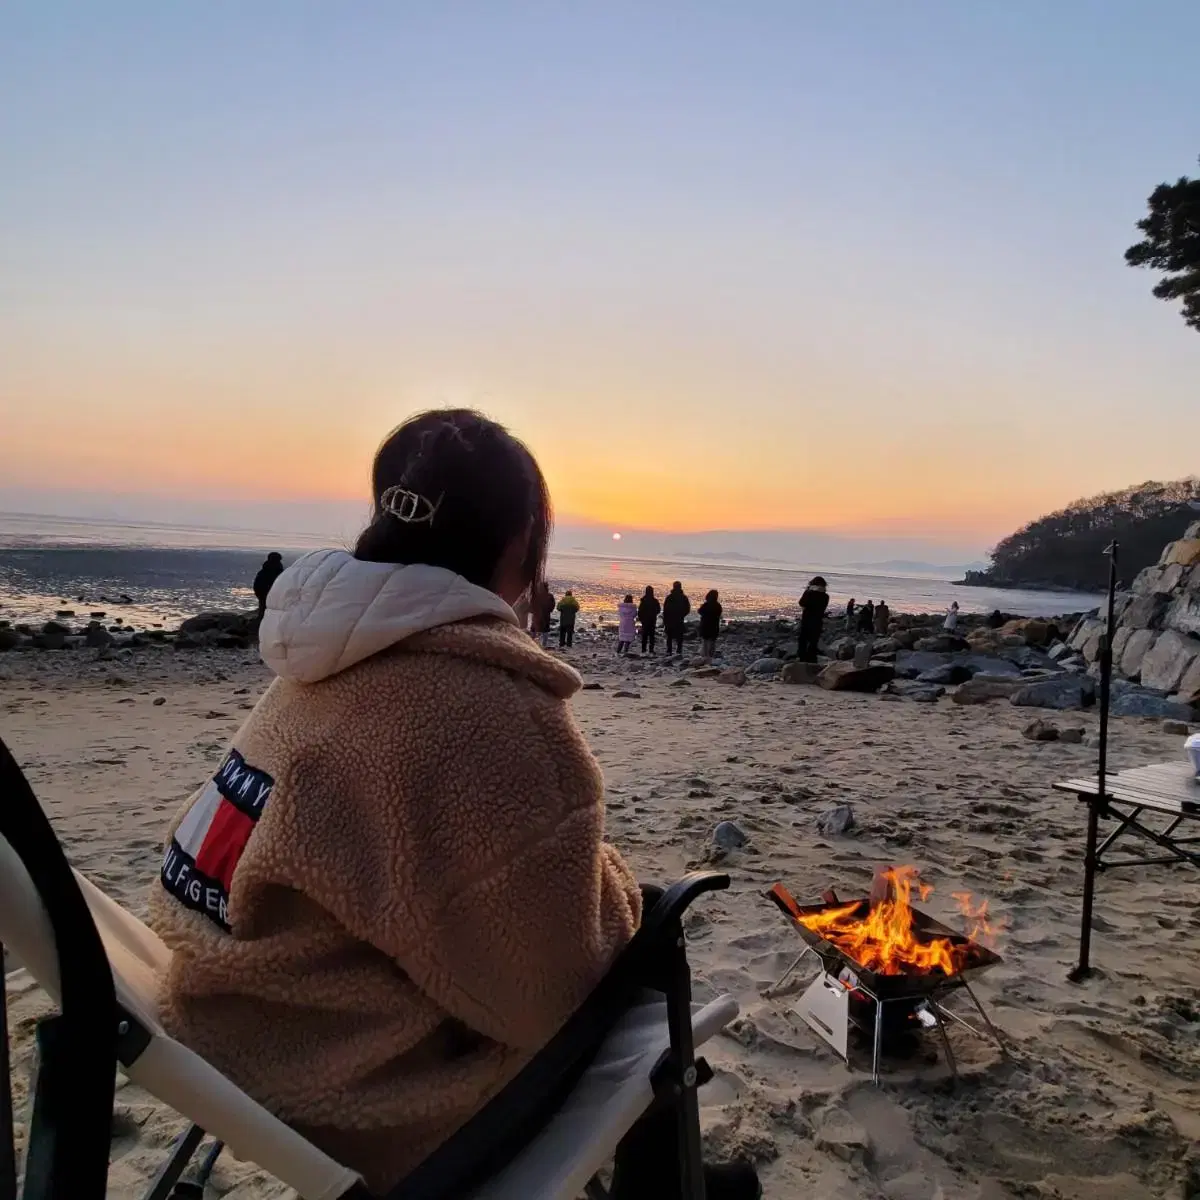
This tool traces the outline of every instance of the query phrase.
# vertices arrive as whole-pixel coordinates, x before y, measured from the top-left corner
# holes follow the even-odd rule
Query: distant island
[[[1000,542],[992,551],[990,567],[966,572],[962,585],[1007,588],[1098,591],[1107,586],[1109,568],[1103,551],[1115,539],[1119,544],[1119,576],[1127,584],[1142,569],[1157,562],[1165,544],[1179,538],[1200,510],[1200,479],[1193,477],[1166,483],[1151,481],[1114,492],[1079,500],[1059,511],[1036,519]]]

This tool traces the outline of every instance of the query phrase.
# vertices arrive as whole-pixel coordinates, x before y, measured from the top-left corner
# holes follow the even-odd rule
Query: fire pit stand
[[[889,1009],[901,1019],[922,1029],[936,1028],[940,1037],[951,1076],[957,1078],[957,1063],[947,1032],[946,1020],[955,1022],[980,1039],[994,1041],[1003,1054],[1003,1039],[968,982],[962,975],[945,977],[935,988],[879,994],[848,966],[834,975],[823,967],[793,1007],[793,1011],[850,1066],[850,1029],[857,1028],[871,1039],[871,1080],[878,1085]],[[957,991],[965,991],[983,1021],[984,1029],[971,1023],[943,1003]],[[807,956],[817,952],[808,945],[765,995],[777,994]]]
[[[862,967],[832,942],[804,924],[803,918],[843,905],[830,892],[822,905],[802,906],[779,884],[766,893],[805,941],[804,949],[765,995],[776,995],[810,953],[816,956],[823,967],[793,1007],[794,1012],[849,1065],[850,1030],[856,1028],[870,1039],[873,1083],[879,1084],[881,1059],[888,1037],[898,1031],[915,1033],[937,1028],[951,1075],[957,1079],[957,1064],[947,1032],[947,1021],[954,1021],[982,1040],[992,1040],[1005,1053],[1002,1037],[970,985],[970,979],[1002,961],[997,954],[913,908],[913,928],[923,936],[947,939],[966,950],[966,965],[954,975],[938,971],[904,974],[883,974]],[[957,1013],[945,1003],[958,991],[964,991],[983,1021],[982,1029]],[[864,913],[871,907],[869,899],[858,901]]]

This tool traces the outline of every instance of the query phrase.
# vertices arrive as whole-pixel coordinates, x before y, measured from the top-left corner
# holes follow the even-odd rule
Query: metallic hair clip
[[[394,486],[384,491],[380,498],[380,509],[406,524],[432,523],[444,498],[444,493],[431,503],[426,497],[400,486]]]

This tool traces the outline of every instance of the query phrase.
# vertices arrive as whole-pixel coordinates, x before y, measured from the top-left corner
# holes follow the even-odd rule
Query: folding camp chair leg
[[[15,1130],[11,1085],[6,991],[0,991],[0,1200],[16,1200],[16,1175]],[[4,958],[4,948],[0,943],[0,965]]]
[[[178,1137],[173,1145],[167,1162],[161,1167],[142,1200],[169,1200],[176,1185],[191,1161],[205,1135],[205,1131],[196,1125],[192,1125]]]

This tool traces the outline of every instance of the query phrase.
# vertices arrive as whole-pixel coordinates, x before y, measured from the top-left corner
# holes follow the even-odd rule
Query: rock
[[[820,664],[798,661],[793,661],[784,665],[779,677],[784,684],[815,684],[823,668]]]
[[[933,636],[920,639],[915,643],[914,648],[918,651],[952,653],[969,650],[970,646],[964,639],[952,634],[942,633]]]
[[[613,694],[615,698],[628,699],[632,699],[636,700],[641,698],[641,694],[635,691],[626,689],[622,689],[617,691]]]
[[[46,650],[64,650],[67,646],[67,634],[57,631],[35,635],[32,639],[32,645],[36,648]]]
[[[1018,678],[1021,673],[1021,668],[1009,658],[987,655],[971,654],[962,659],[963,665],[967,667],[973,677],[977,675],[984,675],[990,677],[1005,677]]]
[[[1163,617],[1168,607],[1167,596],[1155,593],[1134,597],[1121,614],[1120,626],[1131,630],[1146,629],[1157,629],[1161,627]]]
[[[740,687],[746,683],[747,677],[745,669],[740,667],[735,667],[721,670],[717,677],[717,681],[723,684]]]
[[[888,637],[878,638],[874,641],[873,653],[877,656],[888,654],[893,654],[899,651],[900,645],[896,638],[889,636]]]
[[[1010,702],[1016,706],[1039,707],[1063,710],[1088,708],[1096,701],[1095,683],[1089,677],[1068,675],[1027,683],[1011,695]]]
[[[901,697],[919,703],[934,703],[946,692],[943,686],[909,680],[893,680],[887,684],[884,694]]]
[[[90,648],[102,649],[112,645],[114,638],[102,625],[93,624],[88,626],[84,636],[84,645]]]
[[[152,704],[157,707],[162,706],[166,704],[166,697],[158,697],[153,700]]]
[[[868,641],[859,643],[855,646],[854,653],[851,660],[855,668],[859,670],[865,669],[870,665],[872,658],[873,645],[869,639]]]
[[[1188,722],[1181,720],[1171,719],[1163,720],[1162,727],[1163,732],[1167,734],[1181,736],[1188,736],[1190,729]]]
[[[963,684],[954,692],[952,699],[955,703],[966,705],[984,703],[996,699],[1009,699],[1015,691],[1026,685],[1024,680],[1019,677],[1005,678],[980,674]]]
[[[595,681],[590,681],[582,684],[582,690],[587,691],[594,691],[603,690],[603,684]]]
[[[770,657],[764,657],[755,661],[745,669],[746,673],[753,676],[771,676],[779,673],[783,665],[781,659]]]
[[[714,829],[711,836],[712,844],[721,850],[732,850],[741,848],[748,844],[749,838],[741,828],[734,822],[726,820],[719,823]]]
[[[1023,618],[1007,622],[998,632],[1001,639],[1009,637],[1018,637],[1026,646],[1042,647],[1048,645],[1053,637],[1054,626],[1044,620],[1036,618]]]
[[[822,1111],[818,1118],[814,1132],[814,1143],[817,1148],[825,1151],[846,1162],[865,1163],[870,1151],[870,1141],[866,1130],[847,1110],[839,1106],[832,1106]]]
[[[917,677],[917,682],[929,684],[944,685],[957,685],[965,682],[974,674],[965,664],[957,662],[950,662],[920,673]]]
[[[696,679],[714,679],[720,677],[723,672],[723,668],[710,666],[704,666],[691,671],[691,678]]]
[[[1113,716],[1128,717],[1140,717],[1186,721],[1196,720],[1197,709],[1185,701],[1138,689],[1132,689],[1125,692],[1112,701],[1110,711]]]
[[[89,616],[91,620],[102,620],[107,617],[107,613],[104,611],[99,611],[95,612],[91,612]]]
[[[1182,592],[1171,605],[1165,616],[1164,623],[1167,628],[1178,632],[1200,636],[1200,591]]]
[[[901,650],[896,656],[895,669],[898,676],[915,679],[925,672],[948,664],[951,660],[951,656],[941,653]]]
[[[1076,744],[1082,744],[1086,735],[1086,731],[1083,727],[1075,726],[1058,729],[1058,740],[1063,743]]]
[[[1193,639],[1173,630],[1162,633],[1143,659],[1141,666],[1141,682],[1145,687],[1164,692],[1175,691],[1200,651],[1200,640]]]
[[[679,678],[670,682],[669,686],[677,688],[684,687],[691,687],[691,681],[685,678]]]
[[[872,663],[863,668],[856,667],[852,662],[835,662],[829,664],[820,674],[817,681],[820,686],[829,690],[844,690],[862,692],[873,692],[896,677],[893,665]]]
[[[1049,649],[1048,654],[1052,662],[1059,662],[1063,659],[1070,656],[1072,652],[1070,646],[1065,642],[1058,642]]]
[[[1179,685],[1178,692],[1178,698],[1186,703],[1190,703],[1200,705],[1200,657],[1198,657],[1185,673]]]
[[[1123,675],[1133,677],[1140,673],[1145,655],[1153,646],[1159,634],[1150,629],[1134,629],[1124,643],[1117,666]],[[1114,656],[1118,645],[1114,639]]]
[[[848,804],[840,804],[819,816],[816,823],[820,833],[825,836],[840,836],[855,826],[855,819],[852,807]]]
[[[1084,653],[1085,649],[1097,635],[1103,633],[1105,622],[1096,617],[1082,619],[1072,634],[1068,643],[1074,650]],[[1084,655],[1090,659],[1095,656]]]
[[[47,622],[42,626],[41,633],[44,635],[59,635],[66,636],[71,634],[71,629],[57,621],[52,620]]]
[[[15,649],[23,643],[23,637],[14,629],[8,628],[0,629],[0,652],[6,652]]]
[[[67,609],[56,611],[56,617],[60,619],[67,619],[74,618],[76,615],[75,610]]]
[[[1058,741],[1060,731],[1057,726],[1039,718],[1026,725],[1022,730],[1022,736],[1029,740],[1040,742]]]
[[[1177,565],[1187,568],[1200,563],[1200,538],[1186,538],[1167,545],[1160,561],[1164,566]]]
[[[244,637],[252,636],[255,632],[253,627],[256,614],[226,611],[212,611],[199,614],[183,621],[179,627],[178,633],[192,635],[216,632]]]
[[[831,642],[828,648],[829,656],[835,660],[842,661],[847,661],[853,658],[858,641],[853,636],[842,636]]]

